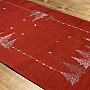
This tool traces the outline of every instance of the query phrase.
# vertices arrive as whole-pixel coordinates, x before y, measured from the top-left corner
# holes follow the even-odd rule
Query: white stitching
[[[87,33],[90,33],[90,32],[80,28],[76,27],[66,23],[59,21],[55,19],[50,19],[55,21],[58,22],[59,22],[70,27],[72,27],[78,29]]]
[[[1,1],[9,4],[10,4],[19,8],[23,9],[27,11],[32,12],[32,11],[28,9],[17,5],[10,2],[5,1]]]
[[[50,66],[49,66],[37,59],[36,59],[30,55],[24,52],[19,49],[18,49],[13,46],[12,48],[19,52],[20,52],[25,55],[29,57],[30,58],[34,59],[36,62],[40,63],[44,66],[48,67],[50,69],[54,70],[58,72],[58,71]]]

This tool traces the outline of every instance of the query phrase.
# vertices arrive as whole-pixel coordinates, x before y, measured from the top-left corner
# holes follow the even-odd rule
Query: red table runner
[[[25,0],[0,0],[0,61],[6,65],[10,67],[20,74],[24,76],[26,78],[32,81],[46,90],[86,90],[84,89],[89,90],[90,78],[89,79],[90,73],[90,67],[89,69],[90,63],[90,22],[71,16],[54,10],[52,10],[37,4],[33,2],[29,2]]]

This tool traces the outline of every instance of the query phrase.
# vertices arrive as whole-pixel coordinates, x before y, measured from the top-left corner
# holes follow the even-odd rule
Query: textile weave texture
[[[0,0],[0,62],[1,62],[13,69],[17,72],[22,75],[29,80],[35,83],[41,87],[46,90],[90,90],[90,67],[89,69],[90,63],[90,22],[71,16],[58,11],[47,8],[30,1],[31,2],[24,0]]]

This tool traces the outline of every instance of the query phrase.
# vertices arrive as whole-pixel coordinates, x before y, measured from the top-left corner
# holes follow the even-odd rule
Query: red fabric
[[[28,79],[32,81],[46,90],[86,90],[84,89],[89,90],[90,78],[89,79],[90,73],[90,68],[87,68],[86,72],[81,76],[78,82],[77,82],[72,86],[69,81],[66,81],[66,79],[62,74],[58,72],[58,70],[69,73],[70,70],[64,65],[59,61],[61,61],[69,63],[79,64],[78,62],[71,58],[71,56],[76,56],[74,57],[82,58],[82,56],[77,52],[74,49],[80,50],[88,52],[90,51],[90,49],[87,48],[82,45],[84,44],[90,46],[90,42],[82,38],[90,38],[90,33],[84,32],[83,30],[90,32],[90,22],[71,16],[54,10],[49,9],[45,7],[39,5],[33,2],[29,2],[25,0],[9,0],[3,1],[5,0],[1,1],[0,2],[0,32],[4,31],[4,33],[0,36],[5,36],[13,32],[15,32],[15,34],[9,39],[11,40],[15,38],[18,38],[14,45],[16,48],[28,54],[42,62],[46,64],[42,65],[41,63],[37,62],[32,58],[30,58],[26,55],[23,54],[12,48],[9,49],[5,48],[1,45],[0,46],[0,61],[13,69]],[[46,20],[44,22],[40,22],[44,19],[40,19],[33,22],[32,21],[35,17],[36,16],[29,17],[31,13],[28,10],[22,9],[19,7],[11,5],[14,4],[28,9],[32,11],[35,10],[45,13],[53,17],[55,20],[50,19]],[[49,69],[49,68],[45,66],[46,65],[48,65],[56,69],[56,70]],[[57,20],[67,24],[72,25],[68,26],[59,22],[55,21],[56,20]],[[72,36],[72,38],[68,38],[68,36]],[[23,19],[27,20],[24,23]],[[77,28],[70,27],[72,26],[77,27]],[[10,27],[14,27],[11,30]],[[84,30],[76,29],[80,28]],[[21,33],[25,33],[22,36]],[[6,2],[10,2],[11,3],[6,3]],[[52,52],[51,54],[48,52]],[[36,25],[36,26],[33,25],[37,24]],[[62,55],[59,54],[62,53]],[[5,9],[2,8],[7,8]]]

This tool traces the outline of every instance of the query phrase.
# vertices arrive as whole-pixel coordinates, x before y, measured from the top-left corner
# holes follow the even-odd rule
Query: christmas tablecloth
[[[44,7],[33,2],[31,2],[24,0],[0,0],[0,61],[6,65],[13,69],[20,74],[24,76],[24,77],[40,86],[46,90],[90,90],[90,67],[89,69],[90,63],[90,22],[71,16],[58,11],[52,10],[48,8]]]

